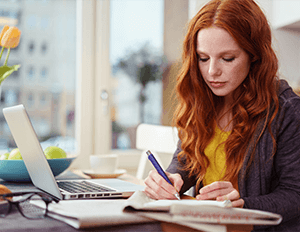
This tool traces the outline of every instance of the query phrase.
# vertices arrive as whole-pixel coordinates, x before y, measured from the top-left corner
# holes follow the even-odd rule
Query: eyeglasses
[[[17,192],[19,193],[14,193],[4,194],[0,195],[0,217],[6,217],[10,212],[13,204],[14,205],[18,208],[18,209],[22,216],[29,219],[40,219],[44,218],[47,214],[48,210],[48,205],[53,201],[58,202],[58,200],[51,197],[43,193],[39,192]]]

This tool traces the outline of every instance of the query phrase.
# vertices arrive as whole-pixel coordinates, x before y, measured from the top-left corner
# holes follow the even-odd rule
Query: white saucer
[[[113,173],[97,173],[93,170],[82,170],[82,172],[86,175],[90,176],[92,178],[115,178],[127,172],[126,171],[125,169],[118,169]]]

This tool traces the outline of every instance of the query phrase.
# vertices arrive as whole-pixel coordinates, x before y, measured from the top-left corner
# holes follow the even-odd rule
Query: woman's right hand
[[[159,200],[160,199],[178,199],[173,195],[178,192],[179,192],[183,184],[183,181],[179,173],[173,174],[166,172],[166,174],[170,180],[173,184],[173,186],[168,183],[156,170],[151,170],[148,176],[145,180],[145,186],[146,184],[145,190],[144,190],[147,196],[153,199]]]

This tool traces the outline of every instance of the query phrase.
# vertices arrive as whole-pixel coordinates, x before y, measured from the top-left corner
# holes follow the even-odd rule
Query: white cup
[[[107,174],[112,174],[116,172],[117,166],[118,156],[114,154],[96,154],[94,155],[90,155],[90,166],[92,170],[96,173]]]

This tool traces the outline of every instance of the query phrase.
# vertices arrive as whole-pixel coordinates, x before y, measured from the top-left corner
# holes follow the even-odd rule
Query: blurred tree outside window
[[[112,149],[135,149],[136,131],[138,124],[142,123],[161,124],[162,104],[162,74],[165,64],[163,53],[164,0],[145,0],[141,1],[129,0],[110,0],[111,15],[110,54],[110,59],[112,70],[112,93],[111,112],[112,134]]]
[[[144,124],[145,120],[145,104],[148,98],[146,91],[146,87],[152,82],[157,82],[162,80],[162,76],[163,70],[166,65],[166,61],[164,61],[163,56],[153,52],[151,48],[148,43],[144,44],[138,51],[133,51],[129,53],[126,57],[120,59],[117,64],[116,68],[120,69],[125,73],[126,73],[129,79],[140,86],[138,96],[138,100],[140,104],[139,111],[139,122]],[[148,97],[153,97],[152,95]]]

